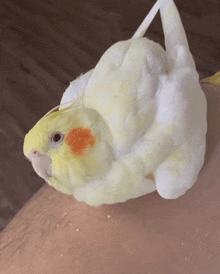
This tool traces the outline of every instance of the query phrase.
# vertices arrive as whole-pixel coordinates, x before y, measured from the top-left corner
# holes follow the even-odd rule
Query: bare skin
[[[53,274],[79,274],[100,273],[104,274],[165,273],[218,273],[220,252],[219,237],[220,233],[219,218],[220,202],[219,198],[220,188],[220,110],[218,106],[220,102],[220,87],[208,84],[202,84],[208,101],[208,131],[206,161],[197,182],[185,195],[175,200],[166,200],[162,198],[156,192],[123,203],[93,207],[77,202],[73,196],[65,195],[46,185],[42,187],[15,217],[0,235],[0,274],[24,274],[28,273]]]

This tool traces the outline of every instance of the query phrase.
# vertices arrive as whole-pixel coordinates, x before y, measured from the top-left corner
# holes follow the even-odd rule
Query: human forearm
[[[72,269],[75,263],[73,259],[77,257],[71,252],[80,254],[79,249],[76,253],[76,243],[79,236],[77,229],[80,229],[80,224],[87,214],[81,214],[87,210],[87,205],[81,203],[80,210],[77,210],[77,201],[71,196],[62,194],[45,184],[38,192],[25,206],[16,216],[6,228],[1,235],[0,240],[0,265],[1,273],[23,273],[73,273],[73,272],[65,269]]]

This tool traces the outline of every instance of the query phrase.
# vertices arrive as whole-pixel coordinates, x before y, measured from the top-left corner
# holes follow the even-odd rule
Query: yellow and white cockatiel
[[[162,197],[169,199],[174,199],[184,194],[195,182],[204,161],[207,122],[206,117],[207,105],[205,97],[199,83],[199,78],[194,61],[189,49],[187,39],[177,10],[173,0],[158,0],[153,7],[131,40],[117,42],[104,53],[96,67],[71,83],[63,95],[60,106],[52,110],[41,119],[26,135],[24,145],[24,154],[31,160],[33,167],[39,176],[46,180],[49,184],[61,192],[74,195],[78,201],[83,201],[90,205],[112,204],[125,201],[157,190]],[[142,37],[159,9],[160,11],[165,39],[166,52],[159,44]]]

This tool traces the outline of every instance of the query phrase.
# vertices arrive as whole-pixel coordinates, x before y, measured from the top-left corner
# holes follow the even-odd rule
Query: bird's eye
[[[56,144],[61,143],[63,141],[64,137],[64,135],[63,134],[59,132],[54,132],[56,133],[53,133],[51,137],[51,141]]]

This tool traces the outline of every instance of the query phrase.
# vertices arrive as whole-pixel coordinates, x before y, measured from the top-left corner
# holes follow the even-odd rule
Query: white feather
[[[59,110],[65,108],[69,106],[81,96],[82,96],[88,83],[90,76],[92,75],[93,69],[82,75],[81,75],[76,79],[74,81],[70,82],[70,84],[63,94],[60,104]]]
[[[205,147],[205,140],[207,128],[206,113],[207,109],[205,97],[201,89],[193,58],[190,52],[186,36],[177,10],[173,0],[158,0],[132,39],[116,43],[105,52],[94,69],[72,82],[64,94],[61,103],[77,100],[77,96],[83,96],[83,105],[96,110],[102,117],[108,126],[113,138],[113,148],[115,157],[110,170],[101,178],[92,181],[75,189],[73,195],[79,200],[92,205],[121,202],[149,193],[157,189],[158,193],[165,198],[177,198],[194,184],[204,161]],[[153,19],[158,9],[160,10],[165,39],[166,51],[158,44],[146,38],[141,37]],[[150,173],[155,175],[155,183],[145,177]]]

